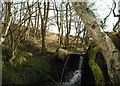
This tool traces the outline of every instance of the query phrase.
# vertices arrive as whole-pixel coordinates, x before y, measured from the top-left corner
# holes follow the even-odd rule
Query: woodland
[[[83,86],[120,86],[120,4],[114,0],[113,1],[113,6],[109,9],[109,13],[107,15],[104,19],[100,20],[93,11],[92,7],[94,7],[95,2],[90,3],[89,1],[72,0],[64,2],[64,0],[58,3],[56,0],[51,0],[21,1],[19,2],[15,1],[10,0],[6,1],[0,1],[0,71],[2,71],[2,85],[5,86],[23,85],[52,86],[68,86],[72,85]],[[113,27],[111,32],[104,31],[107,27],[106,22],[111,13],[112,15],[118,19]],[[59,33],[52,32],[49,30],[57,30]],[[75,31],[75,35],[71,35],[73,30]],[[118,11],[115,10],[118,9]]]

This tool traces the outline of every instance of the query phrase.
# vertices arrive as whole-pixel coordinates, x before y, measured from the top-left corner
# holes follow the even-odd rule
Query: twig
[[[57,82],[53,79],[53,78],[48,75],[46,76],[51,79],[51,80],[57,84],[59,83]]]
[[[55,68],[55,72],[57,76],[59,82],[59,77],[57,72]]]
[[[64,65],[63,70],[61,76],[60,85],[62,82],[62,80],[65,69],[66,66],[69,58],[70,57],[69,55]]]
[[[104,18],[104,23],[106,23],[107,18],[109,17],[112,11],[112,7],[108,15]],[[113,6],[112,6],[113,7]]]
[[[105,27],[106,21],[108,17],[109,17],[112,12],[113,4],[112,7],[110,10],[109,14],[105,17],[101,26],[103,29]]]
[[[116,32],[117,27],[120,21],[119,19],[114,26],[113,29],[114,32]]]
[[[18,27],[24,23],[26,21],[33,15],[31,14],[34,14],[37,10],[34,11],[34,12],[30,14],[27,18],[22,20],[15,28],[12,32],[16,31]],[[5,37],[6,37],[10,35],[10,34],[5,35],[7,36],[2,36]]]

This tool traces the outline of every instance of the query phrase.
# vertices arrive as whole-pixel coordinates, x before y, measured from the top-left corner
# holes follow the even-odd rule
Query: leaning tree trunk
[[[91,45],[90,51],[89,64],[89,65],[92,70],[93,74],[95,78],[95,82],[96,86],[104,86],[105,82],[104,84],[104,77],[102,72],[100,68],[96,62],[95,63],[96,54],[98,50],[96,46],[95,48],[94,45]]]
[[[119,69],[120,62],[119,64],[120,60],[120,53],[115,46],[112,41],[106,34],[107,33],[101,32],[100,27],[97,22],[97,20],[93,12],[87,7],[87,3],[85,2],[74,2],[74,0],[73,0],[72,4],[74,8],[74,9],[80,17],[85,25],[86,25],[86,30],[90,33],[92,38],[94,41],[96,45],[98,45],[99,48],[103,55],[105,60],[106,60],[108,69],[108,72],[111,80],[113,84],[119,84],[120,82],[120,67]]]

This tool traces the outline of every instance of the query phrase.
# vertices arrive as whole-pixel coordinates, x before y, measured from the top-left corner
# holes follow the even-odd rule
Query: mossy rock
[[[64,49],[60,48],[61,49],[58,49],[56,53],[57,53],[58,59],[65,60],[66,57],[69,53],[70,55],[70,52]]]

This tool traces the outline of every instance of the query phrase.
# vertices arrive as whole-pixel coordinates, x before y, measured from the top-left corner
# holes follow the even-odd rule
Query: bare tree
[[[59,46],[60,48],[63,44],[63,32],[64,34],[63,30],[64,22],[63,24],[64,19],[63,12],[64,11],[63,8],[63,3],[65,2],[61,2],[60,5],[61,6],[57,6],[55,1],[54,0],[56,14],[56,22],[58,29],[59,34],[58,37],[58,41],[60,45]]]
[[[24,15],[22,20],[21,16],[22,17],[21,15],[19,23],[17,20],[18,18],[17,19],[13,18],[12,19],[11,21],[7,21],[5,22],[11,22],[9,24],[7,23],[7,25],[5,25],[4,26],[3,30],[5,30],[5,35],[4,33],[3,37],[6,38],[6,42],[8,43],[8,48],[7,46],[8,50],[7,56],[8,58],[7,59],[8,61],[12,61],[16,56],[15,57],[16,51],[21,41],[22,39],[23,41],[23,37],[24,38],[26,34],[28,29],[31,29],[29,28],[30,24],[31,17],[34,12],[31,12],[30,7],[31,7],[27,1],[27,3],[28,9],[27,7],[26,12],[25,17]],[[11,8],[10,5],[11,7],[11,2],[6,2],[6,7],[8,11],[5,13],[7,14],[5,18],[5,20],[9,19],[10,14],[11,16],[10,10],[11,12]],[[25,27],[26,21],[28,26],[28,28],[26,25]],[[6,26],[7,26],[7,32],[6,32],[5,28],[6,30]],[[17,9],[12,9],[15,10]],[[33,4],[32,6],[34,6]],[[25,25],[22,25],[23,24]]]
[[[42,15],[42,11],[40,10],[42,10],[40,6],[40,3],[38,2],[39,13],[41,18],[41,28],[42,42],[42,53],[45,54],[46,52],[46,31],[48,19],[48,16],[50,3],[49,1],[47,2],[44,1],[44,7],[43,11],[44,13]]]
[[[9,28],[12,20],[12,14],[11,10],[12,6],[12,2],[10,0],[9,2],[5,2],[6,6],[5,18],[4,23],[4,27],[0,27],[2,28],[2,34],[0,34],[1,35],[0,38],[0,45],[4,42],[5,38],[5,37],[8,33]]]
[[[69,1],[66,5],[66,27],[67,31],[65,41],[65,47],[67,48],[69,45],[69,37],[71,29],[72,16],[72,12],[71,7],[69,3]],[[68,13],[69,13],[69,14],[68,15]]]
[[[21,41],[22,39],[23,41],[23,39],[26,35],[28,29],[29,31],[30,27],[29,28],[30,25],[31,17],[33,13],[31,13],[30,6],[28,2],[27,3],[28,8],[26,10],[26,14],[28,18],[27,19],[25,15],[24,17],[26,18],[23,18],[23,22],[19,23],[20,24],[15,24],[15,22],[11,21],[12,22],[9,28],[9,29],[8,33],[10,33],[6,35],[8,36],[6,36],[8,40],[7,40],[9,44],[8,48],[8,52],[7,56],[8,58],[7,59],[8,61],[12,61],[16,56],[16,51]],[[27,24],[27,26],[25,26],[26,22]],[[24,25],[23,27],[22,24],[24,24]]]

